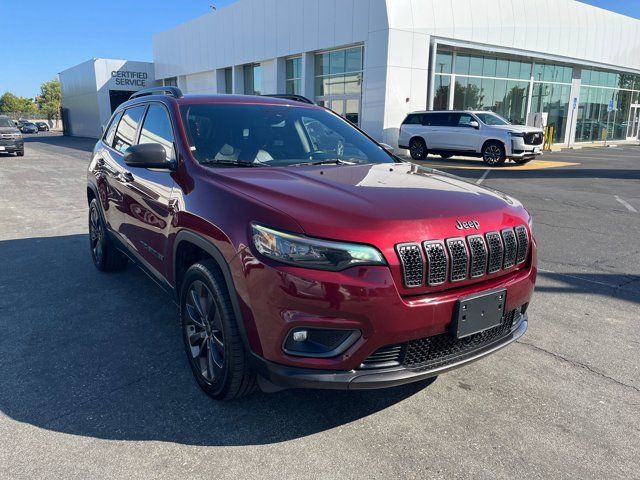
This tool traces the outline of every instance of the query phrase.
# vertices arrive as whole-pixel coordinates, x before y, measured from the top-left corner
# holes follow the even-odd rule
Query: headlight
[[[524,133],[520,132],[516,132],[510,131],[507,133],[512,137],[524,137]]]
[[[305,237],[282,232],[258,225],[252,225],[253,241],[254,245],[259,252],[267,257],[280,262],[301,267],[316,269],[336,271],[359,265],[385,265],[386,263],[381,253],[373,247],[363,245],[329,241]]]

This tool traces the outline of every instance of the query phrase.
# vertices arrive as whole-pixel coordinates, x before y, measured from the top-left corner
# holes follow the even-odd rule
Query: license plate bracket
[[[498,326],[502,323],[505,309],[506,299],[506,289],[496,289],[461,298],[456,303],[451,328],[451,332],[456,338],[461,339]]]

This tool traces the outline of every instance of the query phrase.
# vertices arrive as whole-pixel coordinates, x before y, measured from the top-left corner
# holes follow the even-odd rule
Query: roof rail
[[[303,96],[294,94],[270,94],[268,95],[263,95],[265,96],[275,98],[286,99],[298,102],[310,104],[315,104],[313,101]]]
[[[136,92],[130,96],[130,99],[138,98],[139,97],[158,94],[159,95],[167,95],[172,96],[176,98],[182,98],[183,94],[181,90],[177,87],[173,86],[158,86],[144,89]]]

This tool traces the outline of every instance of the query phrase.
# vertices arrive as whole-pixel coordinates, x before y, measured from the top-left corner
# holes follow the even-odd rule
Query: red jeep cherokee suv
[[[532,295],[536,274],[536,246],[532,236],[530,215],[515,198],[398,159],[356,127],[327,109],[295,99],[246,96],[185,96],[174,86],[140,91],[116,110],[102,139],[96,144],[88,170],[89,225],[91,253],[96,267],[103,271],[120,270],[131,259],[178,300],[186,354],[197,381],[208,394],[217,399],[233,399],[249,393],[258,385],[268,391],[290,387],[365,389],[386,387],[425,379],[488,355],[520,337],[527,328],[526,310]]]

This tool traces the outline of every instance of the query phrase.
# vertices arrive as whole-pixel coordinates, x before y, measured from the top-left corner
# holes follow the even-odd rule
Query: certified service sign
[[[111,72],[111,77],[115,79],[115,85],[122,86],[145,87],[149,75],[145,72],[128,71],[122,70],[121,70]]]

